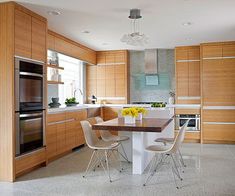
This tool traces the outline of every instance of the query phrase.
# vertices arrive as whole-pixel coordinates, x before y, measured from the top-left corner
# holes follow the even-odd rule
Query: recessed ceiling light
[[[102,45],[108,45],[108,43],[102,43]]]
[[[190,22],[185,22],[181,24],[184,26],[189,26],[193,24]]]
[[[91,31],[85,30],[83,31],[82,32],[82,33],[87,34],[91,33],[89,32]]]
[[[50,16],[51,15],[57,16],[61,14],[61,12],[55,10],[52,10],[47,12]]]

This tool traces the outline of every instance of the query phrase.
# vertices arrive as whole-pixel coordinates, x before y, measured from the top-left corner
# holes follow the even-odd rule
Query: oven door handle
[[[20,75],[29,76],[34,76],[43,78],[43,75],[42,74],[38,74],[29,72],[20,72]]]
[[[33,117],[38,117],[43,115],[43,113],[35,113],[33,114],[20,114],[20,118]]]

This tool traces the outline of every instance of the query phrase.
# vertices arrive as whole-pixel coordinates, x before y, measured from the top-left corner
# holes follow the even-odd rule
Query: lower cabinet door
[[[73,149],[76,145],[76,142],[75,144],[76,140],[75,141],[76,134],[75,136],[76,128],[76,123],[75,119],[71,119],[71,121],[67,122],[66,123],[66,146],[67,150],[69,150]]]
[[[208,122],[204,122],[203,125],[203,140],[218,141],[222,141],[235,142],[235,123],[220,123],[218,122],[214,123]]]
[[[49,125],[47,126],[46,135],[46,144],[47,154],[47,158],[49,159],[55,156],[56,156],[57,152],[57,125],[55,124],[51,125]]]
[[[57,126],[57,154],[62,154],[60,153],[66,152],[67,148],[66,150],[66,123],[58,123]]]

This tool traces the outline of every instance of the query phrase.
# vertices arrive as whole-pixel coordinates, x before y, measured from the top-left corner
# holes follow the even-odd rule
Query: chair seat
[[[158,142],[169,143],[173,143],[174,142],[174,138],[158,138],[153,141]]]
[[[110,135],[111,136],[107,136],[104,138],[103,136],[103,140],[108,141],[119,142],[129,140],[129,137],[128,136],[124,136]]]
[[[100,150],[104,150],[111,149],[115,148],[119,146],[119,144],[120,143],[111,141],[107,142],[102,140],[99,140],[98,142],[93,145],[95,146],[90,146],[90,148]]]
[[[145,150],[153,152],[158,152],[163,153],[167,151],[172,147],[170,146],[156,145],[151,145],[147,147],[146,148]]]

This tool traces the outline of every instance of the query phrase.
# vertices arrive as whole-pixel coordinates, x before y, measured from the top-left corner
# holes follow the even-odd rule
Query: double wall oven
[[[44,64],[40,62],[30,60],[21,58],[15,58],[15,119],[16,141],[16,156],[19,156],[23,154],[28,153],[43,147],[45,144],[45,81],[46,78]]]

